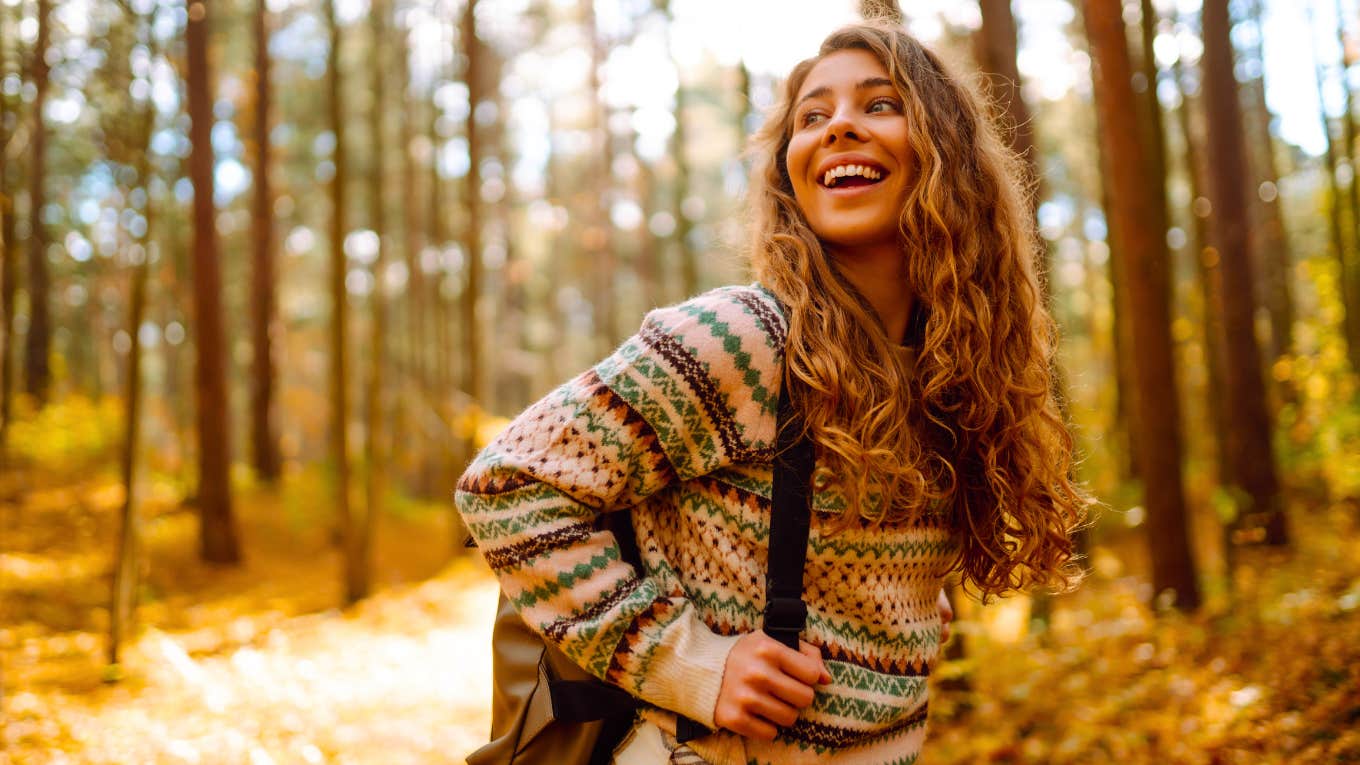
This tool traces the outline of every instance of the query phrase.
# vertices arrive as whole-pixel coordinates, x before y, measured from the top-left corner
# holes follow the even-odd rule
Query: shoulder
[[[680,303],[648,312],[639,331],[595,369],[601,381],[632,406],[660,432],[672,427],[677,440],[711,440],[713,459],[704,458],[693,460],[710,468],[720,462],[761,459],[772,446],[787,324],[776,300],[759,286],[730,286],[712,290]],[[677,464],[681,474],[703,472]]]
[[[758,284],[719,287],[678,304],[654,310],[647,315],[643,325],[644,330],[650,327],[692,347],[705,356],[714,353],[754,353],[762,347],[781,360],[787,332],[787,322],[780,305],[773,295]]]

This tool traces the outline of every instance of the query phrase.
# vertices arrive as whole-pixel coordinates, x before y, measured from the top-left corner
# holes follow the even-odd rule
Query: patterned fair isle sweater
[[[459,482],[455,501],[480,549],[526,621],[587,670],[658,707],[645,714],[672,733],[677,711],[711,728],[727,654],[740,635],[760,628],[764,597],[774,439],[786,321],[772,295],[755,285],[721,288],[647,316],[640,330],[609,357],[529,407],[480,453]],[[954,539],[941,523],[859,524],[831,533],[845,500],[831,487],[816,492],[804,584],[809,613],[804,639],[820,648],[833,681],[818,688],[813,704],[772,743],[748,740],[723,730],[689,744],[714,765],[822,763],[907,764],[916,761],[926,732],[928,667],[937,653],[941,626],[935,600]],[[613,536],[597,523],[597,514],[630,507],[645,571],[623,562]]]

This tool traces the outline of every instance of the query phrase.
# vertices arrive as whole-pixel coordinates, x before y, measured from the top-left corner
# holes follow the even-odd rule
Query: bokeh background
[[[1089,576],[1074,594],[1024,593],[983,606],[955,592],[961,621],[934,683],[927,763],[1360,763],[1360,193],[1355,174],[1360,9],[1355,0],[869,0],[2,0],[0,21],[0,763],[460,763],[489,729],[489,639],[496,585],[464,537],[449,497],[473,451],[525,405],[604,355],[637,327],[645,310],[748,277],[742,258],[744,143],[774,99],[782,76],[838,24],[886,13],[907,26],[988,96],[1004,135],[1029,162],[1049,302],[1062,330],[1057,382],[1080,454],[1079,476],[1102,502],[1078,540]]]

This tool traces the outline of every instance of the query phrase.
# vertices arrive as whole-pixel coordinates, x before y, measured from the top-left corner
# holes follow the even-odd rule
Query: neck
[[[895,242],[880,245],[834,250],[832,254],[841,274],[864,296],[876,312],[892,343],[899,344],[904,341],[913,306],[913,297],[905,287],[902,275],[902,249]]]

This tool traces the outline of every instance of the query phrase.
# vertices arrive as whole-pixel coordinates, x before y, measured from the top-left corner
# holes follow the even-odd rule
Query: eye
[[[901,110],[901,106],[897,99],[887,97],[883,97],[875,100],[869,104],[866,111],[870,113],[880,113],[888,111],[897,112]]]
[[[820,120],[825,118],[824,114],[818,111],[810,111],[805,113],[799,118],[798,123],[801,127],[806,127],[811,125]]]

